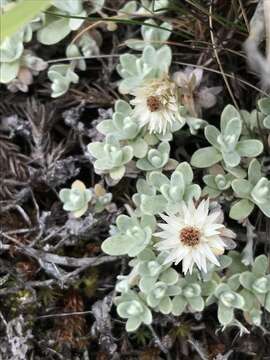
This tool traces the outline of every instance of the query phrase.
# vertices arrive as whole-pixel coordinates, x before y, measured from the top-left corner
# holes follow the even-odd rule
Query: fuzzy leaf
[[[103,252],[110,255],[114,256],[123,255],[127,254],[133,244],[130,241],[126,236],[116,235],[117,236],[110,237],[105,240],[102,244],[101,247]]]
[[[57,43],[64,39],[70,32],[71,30],[69,26],[69,19],[65,18],[60,18],[50,23],[46,26],[39,30],[38,30],[37,34],[37,38],[39,42],[45,45],[52,45]]]
[[[232,181],[232,187],[237,196],[243,198],[248,198],[253,188],[253,186],[248,180],[242,179],[237,179]]]
[[[165,314],[169,314],[171,312],[172,308],[172,303],[171,299],[167,296],[168,297],[164,297],[159,304],[159,309],[161,313]]]
[[[265,114],[267,115],[270,114],[270,99],[268,98],[263,98],[258,101],[258,106],[261,111]]]
[[[175,296],[172,301],[172,311],[173,315],[177,316],[181,315],[184,311],[186,307],[187,303],[186,299],[183,296],[179,295],[177,296]]]
[[[231,207],[229,215],[230,217],[231,218],[235,220],[240,220],[244,219],[248,217],[252,211],[254,207],[254,204],[250,201],[247,199],[243,199],[237,202]]]
[[[163,272],[160,278],[160,280],[168,285],[172,285],[176,283],[178,279],[179,276],[177,271],[172,268],[170,268]]]
[[[191,159],[191,164],[196,167],[201,168],[206,168],[211,166],[222,160],[222,156],[220,152],[219,151],[212,147],[207,147],[198,150],[194,153]]]
[[[262,276],[266,274],[267,270],[269,270],[269,266],[268,259],[266,255],[261,255],[257,257],[256,258],[252,267],[252,271],[258,276]]]
[[[227,307],[220,303],[219,302],[218,311],[218,319],[221,324],[226,326],[227,325],[232,322],[232,321],[234,317],[234,312],[233,308],[231,308]]]
[[[132,317],[128,319],[126,324],[126,328],[127,332],[132,332],[137,330],[141,324],[141,319],[138,317]]]
[[[212,125],[208,125],[208,127],[207,125],[204,131],[205,135],[205,136],[209,143],[213,146],[218,149],[220,149],[220,145],[217,140],[220,135],[220,133],[217,128]]]
[[[231,119],[236,118],[240,118],[240,114],[239,113],[235,108],[235,107],[231,105],[227,105],[222,112],[221,117],[221,123],[220,121],[221,126],[221,130],[222,132],[224,131],[227,124]]]
[[[199,312],[203,310],[204,308],[204,302],[202,297],[200,296],[196,297],[188,298],[188,302],[191,307],[194,311],[199,311]]]
[[[263,145],[261,141],[252,139],[253,140],[245,140],[239,141],[236,147],[237,152],[238,152],[241,157],[255,157],[259,155],[260,155],[263,150]]]

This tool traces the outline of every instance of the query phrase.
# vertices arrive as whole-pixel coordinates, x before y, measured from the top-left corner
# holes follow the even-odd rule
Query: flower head
[[[184,123],[179,111],[180,105],[177,89],[175,84],[167,76],[159,79],[151,79],[144,83],[144,85],[134,90],[133,94],[136,98],[131,101],[131,104],[135,105],[133,117],[139,122],[140,127],[147,126],[150,133],[165,134],[170,131],[174,131],[182,127]]]
[[[217,256],[223,254],[226,244],[226,238],[234,238],[235,234],[229,230],[222,224],[223,216],[221,210],[209,212],[209,200],[202,200],[196,209],[192,200],[187,206],[183,201],[177,214],[159,215],[166,222],[157,224],[163,231],[154,234],[161,239],[156,245],[158,250],[169,252],[165,262],[173,262],[176,264],[183,262],[183,271],[185,274],[189,271],[191,274],[195,263],[199,269],[207,273],[207,261],[219,266],[219,262]]]
[[[181,95],[181,101],[184,106],[188,109],[191,115],[196,116],[201,116],[201,109],[203,108],[207,109],[212,107],[216,104],[217,100],[217,96],[221,91],[223,87],[207,87],[202,85],[203,79],[203,70],[199,68],[186,67],[183,71],[178,71],[173,74],[173,79],[179,88]]]

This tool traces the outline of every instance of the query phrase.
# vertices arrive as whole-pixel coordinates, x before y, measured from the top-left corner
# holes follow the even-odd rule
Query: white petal
[[[203,244],[200,246],[203,246],[206,257],[213,263],[218,266],[220,266],[220,264],[215,256],[208,245],[207,244]]]
[[[186,276],[186,274],[188,271],[188,269],[191,274],[192,272],[192,271],[194,263],[193,259],[190,253],[189,255],[184,258],[183,261],[183,271]]]

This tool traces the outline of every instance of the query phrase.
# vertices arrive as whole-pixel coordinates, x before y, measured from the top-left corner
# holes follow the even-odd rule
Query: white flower
[[[153,79],[149,80],[142,86],[134,90],[133,94],[136,98],[131,101],[131,104],[135,105],[133,116],[139,123],[141,127],[147,126],[150,133],[155,133],[165,135],[167,132],[179,130],[184,124],[183,120],[180,114],[180,104],[176,84],[172,82],[167,76],[160,79]]]
[[[225,242],[227,238],[234,238],[235,234],[230,230],[225,228],[222,223],[223,219],[223,214],[221,210],[209,212],[209,200],[202,200],[197,209],[192,201],[187,205],[183,202],[180,207],[178,213],[165,215],[161,213],[160,217],[167,223],[159,223],[158,225],[163,231],[154,234],[161,239],[156,245],[157,249],[169,253],[164,263],[174,262],[176,265],[182,261],[183,272],[186,274],[189,270],[191,274],[195,263],[199,269],[207,273],[207,262],[220,266],[219,262],[216,256],[223,254],[224,250],[227,246]]]

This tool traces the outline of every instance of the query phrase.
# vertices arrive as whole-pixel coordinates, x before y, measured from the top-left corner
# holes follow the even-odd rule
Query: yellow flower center
[[[193,247],[199,244],[200,240],[200,232],[197,228],[190,226],[185,226],[180,232],[179,236],[182,243],[187,246]]]
[[[147,106],[151,112],[154,112],[159,110],[161,106],[161,103],[158,96],[149,96],[146,101],[147,105]]]

